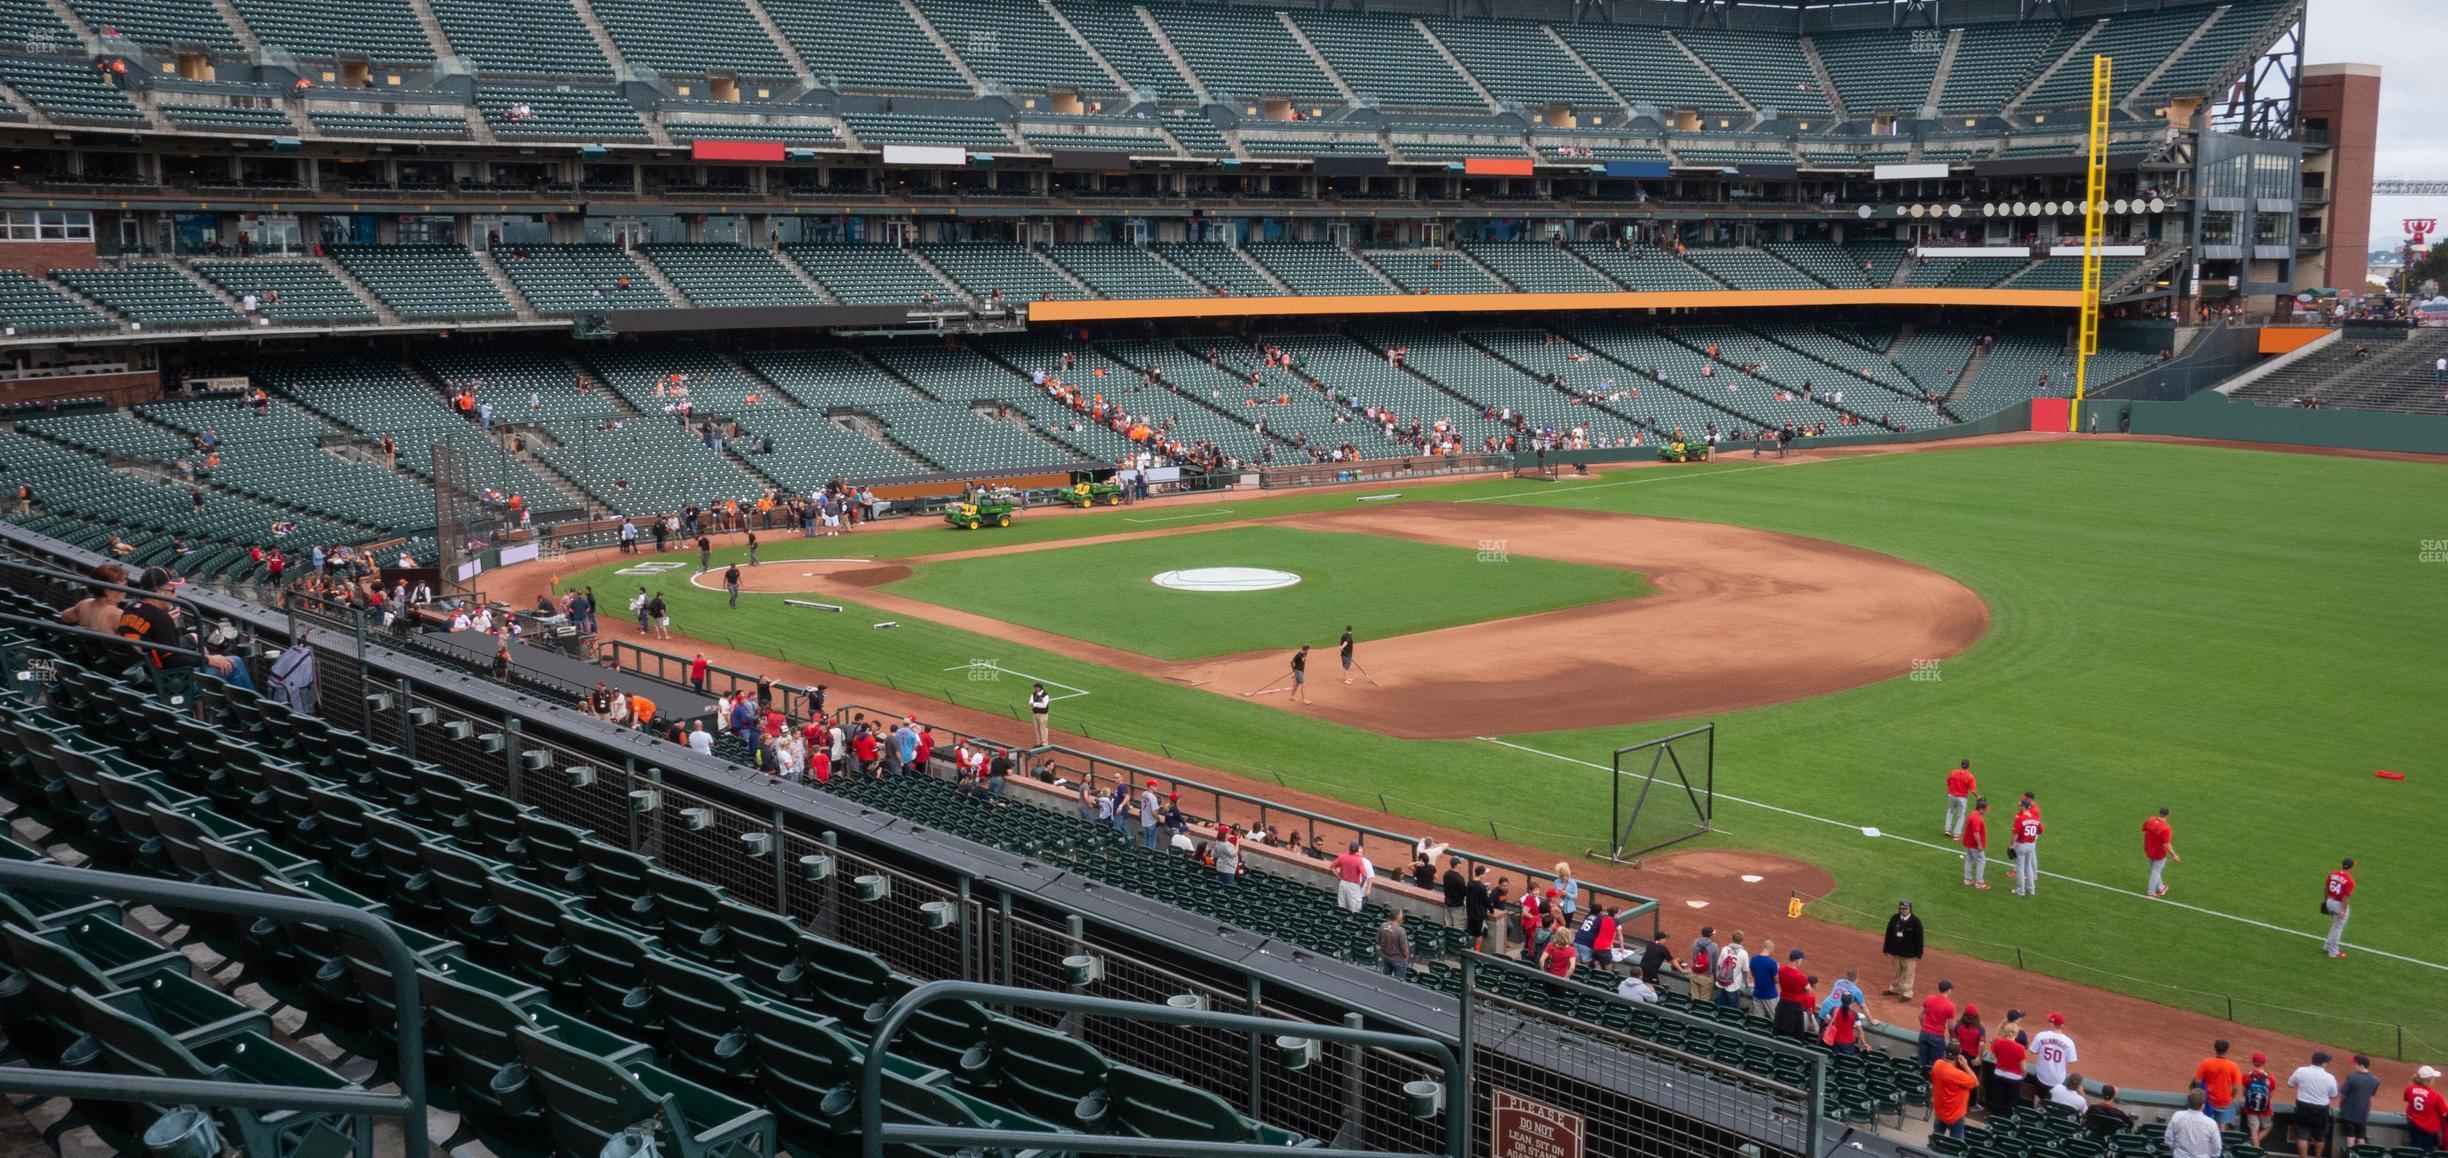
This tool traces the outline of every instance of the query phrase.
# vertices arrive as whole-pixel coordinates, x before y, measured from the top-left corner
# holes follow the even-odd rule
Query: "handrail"
[[[1058,1138],[1063,1151],[1141,1155],[1162,1158],[1280,1155],[1283,1147],[1251,1143],[1230,1143],[988,1129],[957,1128],[883,1123],[883,1078],[891,1041],[921,1008],[946,1001],[967,1000],[1008,1007],[1124,1017],[1165,1024],[1199,1026],[1250,1034],[1273,1034],[1434,1055],[1444,1073],[1443,1117],[1446,1137],[1443,1158],[1461,1158],[1467,1152],[1469,1099],[1460,1057],[1450,1045],[1436,1038],[1371,1030],[1329,1023],[1310,1023],[962,981],[937,981],[916,987],[893,1004],[871,1035],[861,1066],[861,1158],[882,1158],[887,1142],[987,1149],[1037,1149]],[[1390,1152],[1319,1148],[1299,1151],[1317,1158],[1386,1158]]]
[[[0,888],[21,887],[141,902],[166,908],[187,908],[350,929],[382,952],[391,975],[397,1019],[397,1094],[262,1085],[0,1066],[0,1093],[267,1109],[296,1109],[402,1118],[406,1158],[423,1158],[428,1154],[423,1029],[417,961],[398,934],[379,916],[320,899],[291,897],[34,862],[0,861]]]

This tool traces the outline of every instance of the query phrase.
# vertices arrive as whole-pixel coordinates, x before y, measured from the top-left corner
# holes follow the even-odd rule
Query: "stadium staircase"
[[[2110,283],[2102,287],[2101,299],[2103,304],[2113,304],[2132,296],[2140,296],[2137,291],[2147,289],[2159,275],[2182,265],[2190,259],[2192,252],[2190,246],[2168,246],[2147,258]]]
[[[471,255],[477,265],[493,283],[495,287],[512,307],[519,320],[536,320],[540,315],[488,251],[470,250]],[[584,0],[573,0],[580,3]]]
[[[686,307],[691,304],[691,300],[649,256],[642,252],[632,251],[630,255],[634,264],[642,271],[649,282],[653,283],[660,293],[676,307]]]
[[[1735,105],[1756,119],[1761,115],[1759,108],[1712,66],[1701,54],[1694,50],[1679,37],[1660,29],[1659,35],[1690,61],[1693,66],[1710,81],[1723,90]]]
[[[98,32],[65,0],[44,0],[44,4],[48,7],[55,18],[75,35],[81,47],[91,47],[99,42]]]
[[[1359,99],[1353,88],[1332,66],[1329,61],[1286,9],[1276,9],[1275,15],[1292,40],[1297,43],[1307,55],[1320,74],[1330,82],[1347,106],[1358,105]]]
[[[1963,37],[1963,29],[1958,27],[1949,30],[1938,61],[1933,72],[1931,84],[1923,102],[1923,108],[1937,109],[1951,75]]]
[[[437,62],[458,55],[428,0],[407,0],[407,4],[418,25],[434,47]]]
[[[338,261],[327,254],[318,253],[312,258],[328,274],[374,311],[377,319],[384,324],[398,324],[404,319],[377,295],[340,265]]]
[[[588,0],[569,0],[576,15],[610,65],[616,77],[630,75],[629,66],[619,47]]]
[[[1186,58],[1150,11],[1144,7],[1134,6],[1132,10],[1171,65],[1185,79],[1200,106],[1215,103],[1203,79],[1190,66]]]
[[[2035,73],[2028,84],[2001,107],[2000,116],[2013,117],[2021,104],[2043,88],[2054,74],[2067,67],[2079,67],[2072,62],[2089,60],[2081,53],[2084,47],[2105,28],[2107,21],[2103,19],[2094,22],[2048,66]]]
[[[1607,94],[1616,106],[1614,112],[1618,117],[1630,115],[1633,104],[1551,24],[1542,22],[1539,27],[1560,55],[1585,74],[1591,83]]]
[[[2210,10],[2208,16],[2199,22],[2183,40],[2158,61],[2156,65],[2130,88],[2125,90],[2127,95],[2122,103],[2129,106],[2145,90],[2171,68],[2175,66],[2211,31],[2212,27],[2231,16],[2233,9],[2229,7],[2215,7]]]
[[[1808,37],[1801,37],[1798,42],[1802,56],[1810,69],[1815,82],[1832,110],[1836,123],[1841,123],[1850,118],[1841,93],[1814,42]]]
[[[1070,38],[1073,44],[1083,55],[1112,81],[1116,92],[1129,93],[1133,87],[1120,71],[1106,56],[1069,18],[1053,0],[1021,0],[1039,4],[1050,20]]]
[[[899,0],[908,17],[932,44],[946,59],[973,91],[983,91],[983,84],[978,74],[955,49],[913,0]]]
[[[1950,404],[1961,398],[1979,377],[1989,358],[1990,348],[1985,345],[1976,344],[1972,355],[1967,361],[1961,372],[1943,395],[1942,404]],[[1899,337],[1897,345],[1902,345],[1905,339]]]
[[[776,47],[798,83],[809,88],[817,87],[812,70],[797,47],[778,25],[762,3],[757,0],[743,0],[744,6],[768,38]]]
[[[260,39],[240,14],[231,0],[210,0],[210,6],[230,29],[244,49],[248,58],[254,60],[267,60],[266,50]]]
[[[1431,45],[1440,58],[1485,102],[1491,111],[1502,111],[1503,105],[1436,34],[1423,18],[1413,17],[1412,21],[1419,36]]]

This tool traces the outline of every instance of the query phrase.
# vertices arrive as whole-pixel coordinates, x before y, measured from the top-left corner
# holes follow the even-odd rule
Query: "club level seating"
[[[326,135],[442,139],[465,138],[468,134],[467,122],[461,116],[340,112],[318,112],[309,112],[309,118],[317,129]]]
[[[787,255],[845,304],[919,304],[930,296],[941,302],[958,302],[960,292],[938,279],[907,251],[897,246],[850,243],[809,243],[786,246]]]
[[[1675,31],[1675,36],[1739,94],[1765,114],[1772,110],[1778,119],[1818,122],[1834,117],[1827,98],[1797,44],[1791,37],[1695,28]]]
[[[1417,293],[1490,293],[1507,292],[1508,287],[1490,277],[1460,253],[1442,248],[1409,248],[1405,249],[1364,251],[1363,256],[1406,290]]]
[[[1618,249],[1606,242],[1570,243],[1569,248],[1626,288],[1638,292],[1660,292],[1714,290],[1725,288],[1711,277],[1669,253],[1640,246]]]
[[[1492,142],[1410,139],[1397,136],[1391,142],[1394,151],[1410,159],[1421,160],[1486,158],[1517,159],[1525,155],[1522,145],[1513,141]]]
[[[70,6],[84,22],[95,29],[110,28],[122,36],[142,44],[159,47],[189,47],[234,54],[240,50],[240,42],[210,4],[199,0],[75,0]]]
[[[1960,288],[1983,288],[1996,286],[2023,269],[2029,262],[2023,258],[1928,258],[1916,263],[1906,271],[1906,286],[1938,286]]]
[[[1329,66],[1356,92],[1373,94],[1385,107],[1454,109],[1485,112],[1489,104],[1446,61],[1410,18],[1350,15],[1321,11],[1293,12],[1293,20]]]
[[[1131,89],[1169,106],[1192,101],[1195,94],[1142,21],[1135,6],[1098,0],[1056,0],[1056,6],[1091,47],[1121,74]]]
[[[1042,127],[1022,129],[1022,138],[1028,148],[1040,152],[1059,150],[1084,150],[1118,152],[1134,156],[1172,156],[1176,152],[1170,142],[1154,134],[1102,133],[1082,130],[1074,125],[1058,128]]]
[[[16,270],[0,270],[0,325],[15,333],[67,333],[101,331],[114,328],[112,321],[42,282]]]
[[[1306,295],[1377,295],[1397,292],[1348,251],[1329,244],[1282,242],[1252,242],[1244,246],[1245,253],[1279,277],[1294,293]]]
[[[156,108],[173,127],[204,132],[294,133],[296,127],[285,112],[278,109],[224,105],[172,103],[166,101],[157,103]]]
[[[1805,241],[1801,242],[1771,243],[1763,247],[1768,253],[1802,271],[1819,282],[1835,288],[1861,289],[1886,284],[1875,280],[1877,265],[1869,259],[1829,242]],[[1863,268],[1867,261],[1872,268]]]
[[[1185,152],[1194,157],[1227,157],[1232,155],[1232,150],[1222,133],[1204,114],[1190,110],[1173,110],[1157,118],[1155,123],[1177,141]]]
[[[1039,259],[1035,251],[1010,242],[974,242],[921,245],[917,250],[979,302],[994,300],[1013,305],[1036,300],[1082,299],[1088,296]]]
[[[862,144],[872,147],[894,144],[959,147],[990,151],[1010,150],[1014,147],[1012,139],[995,120],[983,117],[887,114],[883,113],[844,113],[841,119]]]
[[[1233,296],[1273,296],[1281,292],[1245,259],[1235,247],[1213,242],[1157,243],[1152,248],[1163,257],[1187,271],[1206,285],[1226,292]]]
[[[511,306],[468,250],[459,245],[343,246],[330,251],[335,260],[388,307],[405,318],[506,318],[515,315]]]
[[[642,251],[695,306],[706,307],[820,305],[825,301],[801,282],[773,255],[763,250],[728,244],[662,243],[642,247]]]
[[[2005,288],[2057,290],[2078,290],[2082,288],[2082,259],[2078,257],[2056,257],[2037,262],[2002,283]],[[2103,258],[2102,263],[2101,286],[2110,286],[2142,263],[2140,258]]]
[[[772,0],[763,6],[818,79],[842,88],[902,92],[969,92],[970,86],[896,0]]]
[[[1621,287],[1574,257],[1570,252],[1545,242],[1511,241],[1470,243],[1461,247],[1521,291],[1546,293],[1620,292]]]
[[[1961,30],[1955,57],[1944,89],[1935,102],[1944,114],[1995,114],[2013,97],[2024,90],[2044,70],[2065,54],[2086,25],[2051,22],[1971,24]]]
[[[82,123],[134,126],[143,124],[144,117],[120,90],[103,80],[92,67],[78,61],[52,57],[0,57],[0,80],[53,119]],[[60,43],[74,43],[63,28]]]
[[[141,324],[156,327],[201,327],[239,324],[239,314],[171,266],[157,263],[134,263],[118,268],[52,270],[52,278]]]
[[[1271,10],[1250,10],[1203,6],[1149,4],[1143,9],[1157,21],[1187,64],[1212,94],[1226,94],[1230,100],[1286,99],[1317,108],[1341,106],[1341,94]]]
[[[667,114],[663,122],[666,133],[678,144],[698,140],[753,141],[778,141],[788,145],[812,148],[841,149],[846,146],[836,122],[822,120],[738,122],[697,119],[681,119],[675,114]]]
[[[1210,292],[1135,245],[1109,243],[1071,243],[1053,245],[1045,254],[1107,298],[1179,298],[1208,296]]]
[[[1027,91],[1063,89],[1083,94],[1117,94],[1121,89],[1038,4],[995,3],[991,0],[920,0],[919,10],[967,66],[982,79]]]
[[[343,57],[368,58],[379,62],[405,64],[434,61],[434,51],[406,0],[233,0],[236,11],[266,47],[317,60],[331,60]]]
[[[1713,80],[1669,40],[1664,29],[1585,25],[1551,26],[1614,90],[1633,103],[1653,105],[1661,109],[1734,114],[1743,112],[1740,100]]]
[[[318,261],[249,260],[245,261],[199,261],[193,264],[196,272],[232,296],[242,298],[250,292],[258,295],[258,314],[275,322],[372,323],[377,316]],[[278,291],[279,302],[268,300],[268,291]]]
[[[555,314],[594,313],[612,309],[668,308],[674,305],[625,251],[611,245],[582,244],[578,245],[514,245],[495,248],[491,254],[522,294],[539,312]]]
[[[1798,157],[1780,149],[1764,148],[1714,148],[1677,146],[1673,151],[1677,168],[1718,167],[1730,168],[1751,164],[1796,165]]]
[[[1337,132],[1312,132],[1279,136],[1253,136],[1245,131],[1240,138],[1242,147],[1253,157],[1301,159],[1327,155],[1342,156],[1384,156],[1384,147],[1376,137]]]
[[[1615,103],[1608,94],[1560,52],[1541,25],[1514,21],[1429,19],[1430,30],[1498,101],[1538,106],[1561,102],[1579,108],[1609,108]]]
[[[1666,162],[1671,159],[1663,150],[1654,146],[1605,144],[1583,145],[1552,141],[1538,142],[1537,148],[1544,159],[1559,162],[1597,163],[1607,161],[1635,161]]]
[[[794,75],[777,48],[739,0],[694,0],[685,8],[643,0],[591,0],[593,9],[627,63],[675,76],[701,76],[717,73],[742,77],[787,78]]]
[[[601,77],[611,74],[611,66],[568,0],[541,0],[512,7],[497,0],[431,0],[433,11],[454,49],[483,73],[506,75]]]
[[[1914,117],[1929,101],[1937,68],[1950,32],[1945,30],[1899,28],[1870,31],[1814,35],[1811,40],[1850,117],[1861,118],[1882,112]]]
[[[495,135],[505,139],[570,139],[591,141],[644,140],[651,136],[628,98],[615,88],[495,82],[480,85],[476,103]],[[523,105],[531,114],[513,121],[510,110]]]

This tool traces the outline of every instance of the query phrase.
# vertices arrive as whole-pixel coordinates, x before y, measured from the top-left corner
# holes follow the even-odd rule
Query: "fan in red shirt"
[[[1787,961],[1777,968],[1775,978],[1778,1000],[1773,1013],[1773,1027],[1775,1032],[1783,1036],[1801,1037],[1805,1035],[1805,1012],[1812,1007],[1809,990],[1811,979],[1798,965],[1807,957],[1805,951],[1797,948],[1790,951]]]
[[[2438,1147],[2444,1124],[2448,1124],[2448,1114],[2443,1114],[2442,1095],[2428,1084],[2440,1077],[2439,1071],[2429,1066],[2423,1066],[2416,1071],[2415,1080],[2406,1086],[2403,1096],[2406,1107],[2405,1115],[2412,1148],[2419,1152],[2426,1152]]]
[[[1546,971],[1558,977],[1569,978],[1573,971],[1577,958],[1570,938],[1560,936],[1550,940],[1545,949],[1542,964]]]
[[[2029,1059],[2029,1048],[2012,1036],[2002,1034],[1990,1040],[1988,1047],[1994,1061],[1986,1096],[1987,1111],[1994,1117],[2002,1117],[2011,1112],[2018,1101],[2026,1073],[2025,1067]],[[2009,1020],[2015,1020],[2010,1010]]]
[[[2173,848],[2172,828],[2168,819],[2171,810],[2162,806],[2155,816],[2146,819],[2142,826],[2142,841],[2144,854],[2149,865],[2149,876],[2146,888],[2146,896],[2155,898],[2164,896],[2168,890],[2162,876],[2164,865],[2171,860],[2181,861]]]
[[[1977,782],[1970,768],[1970,759],[1964,759],[1957,768],[1948,772],[1945,783],[1948,800],[1944,828],[1945,835],[1951,839],[1959,836],[1971,800],[1977,790]]]

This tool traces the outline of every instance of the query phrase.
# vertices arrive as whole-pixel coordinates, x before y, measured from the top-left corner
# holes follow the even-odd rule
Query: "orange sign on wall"
[[[2291,327],[2263,326],[2258,333],[2258,352],[2263,355],[2287,354],[2331,333],[2330,329],[2323,327],[2297,326]]]
[[[1464,170],[1467,175],[1502,176],[1513,176],[1528,177],[1533,175],[1533,162],[1527,158],[1512,159],[1496,158],[1465,158]]]
[[[1585,1149],[1586,1117],[1499,1089],[1491,1090],[1490,1149],[1493,1158],[1583,1158]]]

